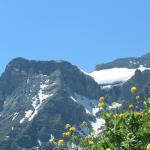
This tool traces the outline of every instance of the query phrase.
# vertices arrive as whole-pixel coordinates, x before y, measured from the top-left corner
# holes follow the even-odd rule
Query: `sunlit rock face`
[[[40,146],[42,150],[51,150],[52,148],[48,142],[52,135],[57,139],[61,137],[65,124],[69,123],[75,127],[78,131],[87,133],[81,126],[81,121],[87,121],[92,129],[96,130],[97,134],[101,132],[101,125],[102,127],[105,121],[98,117],[97,114],[98,110],[97,105],[99,102],[98,100],[100,96],[105,96],[107,107],[114,101],[119,101],[123,107],[135,101],[135,97],[130,93],[130,89],[132,86],[136,86],[138,90],[136,94],[143,98],[150,95],[150,53],[143,56],[138,58],[133,57],[131,58],[120,59],[106,64],[98,65],[94,71],[88,74],[66,61],[39,61],[27,60],[23,58],[16,58],[9,63],[0,78],[0,149],[5,150],[28,150],[35,149],[36,146]]]
[[[64,129],[64,124],[69,123],[77,127],[78,127],[81,122],[85,120],[89,121],[89,113],[95,106],[98,101],[95,103],[99,96],[100,95],[104,95],[104,91],[100,87],[91,77],[80,70],[75,66],[67,62],[63,61],[31,61],[21,58],[16,58],[9,63],[6,68],[5,71],[0,78],[0,134],[0,149],[7,150],[19,150],[24,148],[27,149],[34,148],[40,144],[43,149],[51,149],[48,142],[52,134],[56,138],[60,137]]]

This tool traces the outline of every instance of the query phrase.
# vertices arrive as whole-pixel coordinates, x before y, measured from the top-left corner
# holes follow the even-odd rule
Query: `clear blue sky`
[[[2,0],[0,3],[0,73],[4,71],[5,66],[12,58],[21,56],[29,59],[44,60],[66,60],[80,67],[86,71],[90,71],[93,70],[96,64],[107,62],[119,57],[134,56],[139,56],[150,51],[150,0]]]

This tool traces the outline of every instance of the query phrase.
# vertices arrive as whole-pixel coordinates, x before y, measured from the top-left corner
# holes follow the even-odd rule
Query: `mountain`
[[[30,149],[35,147],[38,145],[42,145],[42,150],[51,149],[48,142],[51,136],[54,136],[56,139],[61,137],[62,131],[63,133],[65,123],[70,123],[80,130],[80,123],[83,121],[91,121],[91,125],[95,126],[97,120],[95,116],[92,116],[94,120],[90,119],[91,115],[95,109],[95,105],[99,102],[97,100],[99,96],[104,94],[104,92],[96,82],[88,75],[84,73],[75,66],[67,62],[63,61],[58,62],[56,61],[31,61],[21,58],[16,58],[10,62],[7,66],[5,71],[0,78],[0,119],[0,149],[5,150],[22,150],[24,147],[24,150]]]
[[[150,88],[149,90],[150,84],[150,53],[148,53],[143,56],[139,57],[121,58],[108,63],[104,64],[97,65],[94,71],[88,74],[93,77],[96,82],[101,86],[101,88],[105,89],[107,97],[107,101],[110,103],[112,101],[120,101],[126,105],[132,102],[133,102],[134,104],[135,100],[133,97],[130,92],[130,87],[135,86],[139,89],[137,95],[140,95],[142,99],[146,93],[146,97],[147,96],[150,96]],[[142,91],[148,91],[145,93]]]
[[[135,57],[123,58],[117,59],[111,62],[105,64],[101,64],[97,65],[95,69],[98,71],[100,70],[114,68],[123,68],[136,69],[140,67],[141,65],[147,68],[150,68],[150,53],[148,53],[143,56],[139,57]]]
[[[123,83],[127,81],[133,76],[134,76],[135,72],[137,69],[141,71],[148,70],[150,70],[150,53],[148,53],[141,57],[134,57],[118,59],[108,63],[104,64],[97,65],[94,71],[89,74],[91,76],[95,79],[95,81],[102,85],[106,85],[118,83]]]
[[[118,59],[109,63],[97,65],[94,71],[88,74],[78,68],[70,63],[65,61],[36,61],[19,58],[13,59],[7,66],[0,78],[0,150],[35,150],[37,146],[41,146],[41,150],[53,150],[48,141],[51,137],[55,137],[55,139],[60,139],[66,123],[72,124],[80,133],[85,134],[87,131],[81,127],[81,121],[87,121],[91,128],[101,133],[101,128],[104,124],[104,120],[97,118],[97,112],[100,110],[96,107],[99,102],[98,99],[101,96],[105,96],[107,105],[109,105],[114,101],[122,103],[124,108],[133,101],[134,104],[135,99],[131,94],[129,89],[133,86],[137,86],[139,92],[135,95],[140,95],[141,99],[148,95],[150,98],[150,53],[138,58],[135,57]]]

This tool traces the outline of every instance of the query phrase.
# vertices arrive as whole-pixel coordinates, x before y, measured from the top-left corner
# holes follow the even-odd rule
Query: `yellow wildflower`
[[[90,145],[94,145],[94,142],[90,140],[91,141],[88,141],[89,146]]]
[[[147,145],[147,150],[150,150],[150,144]]]
[[[63,132],[63,137],[70,137],[71,133],[69,131],[64,133]]]
[[[136,96],[136,100],[140,100],[140,96]]]
[[[49,141],[51,145],[54,145],[54,141],[55,140],[51,139]]]
[[[99,98],[99,101],[104,102],[105,100],[105,96],[104,98],[103,96]]]
[[[121,113],[122,114],[116,114],[115,117],[119,119],[123,119],[125,116],[125,115]]]
[[[76,129],[73,127],[72,127],[68,130],[72,133],[74,133]]]
[[[70,124],[66,124],[65,127],[65,129],[67,129],[71,128],[71,125]]]
[[[131,87],[130,91],[132,92],[130,93],[134,93],[133,94],[137,92],[137,88],[134,86],[135,87]]]
[[[95,136],[96,135],[96,131],[94,129],[91,133],[92,136]]]
[[[70,131],[66,132],[66,136],[68,137],[72,134],[69,132]]]
[[[150,104],[150,98],[147,99],[148,104]]]
[[[107,148],[106,150],[113,150],[111,148]]]
[[[58,140],[58,145],[60,146],[64,144],[64,140]]]
[[[97,107],[100,108],[104,108],[105,106],[105,104],[103,103],[99,103]]]
[[[83,121],[81,125],[85,127],[87,127],[87,125],[88,125],[86,121]]]
[[[135,112],[135,116],[136,115],[140,117],[143,117],[144,116],[144,112]]]
[[[126,116],[124,114],[120,114],[119,117],[121,119],[122,119]]]
[[[148,115],[150,115],[150,110],[148,110]]]
[[[129,104],[128,108],[129,106],[129,109],[133,109],[134,105],[133,107],[133,104]]]

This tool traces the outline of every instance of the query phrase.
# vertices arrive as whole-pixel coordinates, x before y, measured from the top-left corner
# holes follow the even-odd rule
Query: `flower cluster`
[[[89,134],[85,135],[79,134],[75,128],[72,125],[68,124],[65,125],[65,132],[62,133],[62,138],[58,139],[60,140],[55,141],[55,139],[51,139],[50,142],[51,145],[55,145],[60,150],[62,146],[66,150],[74,150],[78,149],[83,150],[150,150],[150,98],[144,97],[144,98],[138,95],[138,90],[136,86],[134,86],[130,88],[130,91],[133,96],[135,100],[134,104],[130,103],[128,103],[128,107],[124,108],[123,109],[123,104],[121,104],[116,101],[112,102],[112,104],[108,106],[105,102],[106,97],[102,96],[101,97],[100,96],[98,105],[96,106],[99,110],[99,117],[104,119],[106,123],[105,122],[105,127],[102,132],[101,134],[97,134],[97,132],[92,130],[93,129],[89,128],[90,124],[86,121],[81,122],[80,126],[84,127],[85,128],[89,131]],[[139,107],[139,109],[135,108]]]

